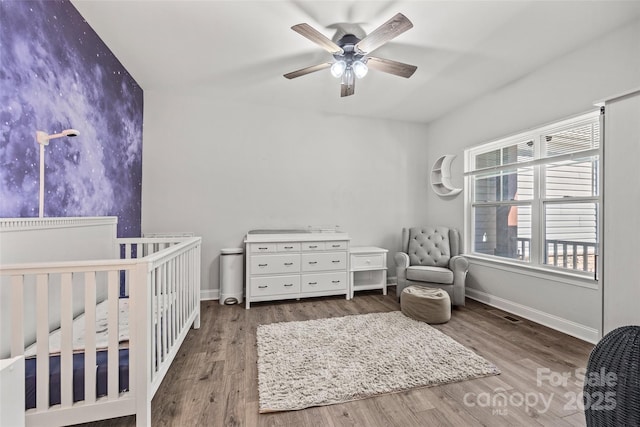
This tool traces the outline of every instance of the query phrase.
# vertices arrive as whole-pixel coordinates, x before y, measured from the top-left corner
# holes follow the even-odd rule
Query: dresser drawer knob
[[[333,244],[332,247],[334,248],[338,248],[342,245],[338,244]]]
[[[294,285],[292,284],[284,284],[285,287],[291,287]]]
[[[258,264],[259,267],[265,267],[269,264]]]
[[[339,280],[332,280],[332,283],[336,284],[342,282]]]
[[[309,261],[309,264],[313,265],[318,263],[316,262],[318,261]]]
[[[318,247],[317,245],[310,245],[309,248],[314,249]]]
[[[269,248],[267,247],[260,247],[257,249],[262,250],[266,250]]]
[[[288,249],[293,249],[293,246],[286,246],[283,248]]]
[[[317,285],[317,282],[308,282],[308,285]]]
[[[371,260],[367,259],[366,262],[366,264],[371,264]]]
[[[287,262],[289,263],[284,263],[285,266],[289,266],[293,265],[293,262]]]
[[[259,285],[258,288],[260,289],[264,289],[268,287],[268,285]]]
[[[340,263],[340,260],[332,260],[332,263]]]

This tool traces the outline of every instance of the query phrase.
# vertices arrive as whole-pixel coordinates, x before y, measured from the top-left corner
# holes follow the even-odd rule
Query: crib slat
[[[188,299],[188,291],[190,286],[189,283],[189,253],[185,253],[187,254],[183,254],[183,260],[184,264],[183,269],[184,269],[183,276],[184,274],[183,281],[184,279],[183,290],[182,294],[183,296],[183,308],[185,312],[185,322],[190,313],[190,310],[188,304],[189,300]]]
[[[47,322],[49,318],[49,297],[48,293],[49,289],[48,279],[49,275],[39,273],[36,277],[36,313],[39,313],[36,317],[36,377],[37,381],[36,386],[36,408],[40,411],[46,411],[49,407],[49,326]]]
[[[172,305],[174,320],[174,332],[176,341],[178,340],[180,331],[180,326],[179,328],[180,321],[180,317],[178,301],[179,293],[180,292],[179,285],[179,258],[173,260],[173,266],[174,270],[173,277],[173,282],[174,296],[172,301]]]
[[[195,272],[197,267],[197,260],[192,251],[189,255],[189,259],[191,260],[191,268],[189,268],[189,280],[193,282],[196,280]],[[199,304],[198,299],[200,296],[196,294],[196,293],[193,287],[190,289],[191,293],[191,303],[189,306],[189,311],[194,311],[196,304]]]
[[[169,331],[171,335],[170,340],[170,347],[172,348],[175,342],[176,338],[176,326],[175,307],[175,303],[174,299],[176,295],[175,284],[175,259],[169,260],[168,270],[169,268],[169,302],[168,300],[170,315],[169,317],[170,325]]]
[[[39,274],[36,278],[36,319],[37,329],[36,333],[37,343],[36,375],[37,379],[36,392],[36,407],[38,411],[46,411],[49,407],[49,344],[48,305],[49,301],[48,296],[48,274]]]
[[[166,330],[162,322],[163,318],[164,298],[164,289],[163,285],[164,279],[164,272],[162,266],[157,268],[158,277],[157,275],[158,285],[158,297],[157,320],[158,336],[158,340],[160,344],[160,351],[158,357],[159,364],[164,360],[165,338],[165,334]]]
[[[108,363],[108,387],[107,392],[109,400],[114,400],[118,398],[119,390],[119,326],[118,322],[119,312],[119,276],[118,271],[109,271],[108,274]]]
[[[24,354],[24,334],[23,329],[24,317],[23,313],[24,307],[24,290],[23,283],[25,278],[21,275],[11,276],[11,328],[12,332],[11,339],[11,357],[16,357]]]
[[[182,293],[184,290],[184,256],[180,255],[178,259],[178,273],[176,279],[178,290],[176,304],[178,308],[178,321],[180,324],[180,332],[182,332],[182,325],[184,322],[184,308],[182,305]]]
[[[151,292],[152,296],[152,307],[151,320],[152,324],[151,333],[152,337],[151,350],[152,359],[151,370],[151,379],[155,378],[155,373],[160,360],[160,343],[158,337],[158,323],[157,319],[159,318],[158,307],[158,278],[156,269],[151,270],[151,278],[152,288]]]
[[[168,321],[167,317],[168,311],[169,297],[167,287],[167,283],[168,279],[167,274],[167,265],[168,264],[164,263],[161,268],[163,272],[162,277],[162,299],[163,303],[162,312],[162,327],[163,349],[163,361],[165,360],[168,353],[169,348],[169,344],[168,340],[169,336]]]
[[[172,292],[172,272],[171,265],[170,261],[166,263],[165,267],[167,274],[167,284],[166,309],[165,314],[167,318],[167,350],[171,349],[173,344],[173,329],[171,311],[173,293]]]
[[[61,276],[61,295],[60,299],[61,305],[61,310],[60,314],[61,318],[61,344],[60,367],[61,399],[61,404],[63,408],[70,407],[73,402],[72,389],[73,373],[73,337],[72,322],[73,318],[72,295],[72,273],[63,273]]]
[[[96,308],[96,272],[85,272],[85,364],[84,368],[85,382],[84,388],[85,394],[85,402],[90,404],[96,402],[96,332],[95,328]]]
[[[193,255],[190,251],[189,254],[189,267],[188,272],[189,278],[188,276],[189,283],[192,283],[193,279],[193,269],[195,268]],[[189,285],[189,304],[188,309],[190,312],[193,310],[194,304],[194,300],[193,287]]]
[[[183,319],[183,323],[186,322],[190,313],[187,306],[188,300],[188,291],[189,287],[188,280],[188,267],[189,269],[188,260],[188,252],[181,255],[182,261],[182,270],[183,268],[182,276],[182,288],[181,295],[182,299]]]

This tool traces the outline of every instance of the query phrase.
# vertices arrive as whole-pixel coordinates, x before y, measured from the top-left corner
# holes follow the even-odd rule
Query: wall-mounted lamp
[[[44,213],[44,172],[45,168],[44,161],[44,147],[49,144],[49,140],[64,137],[74,137],[79,135],[79,131],[74,129],[66,129],[59,133],[50,135],[42,131],[36,131],[36,138],[37,142],[40,146],[40,162],[39,185],[39,217],[42,218]]]

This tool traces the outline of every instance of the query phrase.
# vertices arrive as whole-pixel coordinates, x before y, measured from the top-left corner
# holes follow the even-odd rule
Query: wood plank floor
[[[368,426],[585,426],[584,416],[580,408],[582,383],[579,368],[585,368],[592,345],[526,320],[512,322],[503,317],[506,313],[469,299],[465,307],[454,309],[451,321],[435,327],[498,366],[503,371],[501,375],[381,396],[348,403],[282,413],[258,414],[256,328],[260,324],[399,310],[392,287],[388,296],[382,296],[379,291],[359,292],[351,302],[339,297],[254,304],[249,311],[242,306],[220,306],[217,301],[202,302],[201,329],[190,331],[152,403],[152,426]],[[88,424],[90,426],[135,426],[135,417],[125,417]]]

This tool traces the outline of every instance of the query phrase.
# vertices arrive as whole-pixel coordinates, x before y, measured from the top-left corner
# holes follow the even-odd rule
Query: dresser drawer
[[[325,242],[302,242],[302,250],[305,251],[318,251],[325,250]]]
[[[304,272],[331,270],[346,270],[347,264],[347,256],[346,252],[333,252],[331,253],[316,253],[302,254],[302,266],[301,270]]]
[[[337,272],[335,273],[304,274],[302,275],[301,290],[302,293],[309,292],[334,291],[347,291],[347,272]]]
[[[351,269],[354,270],[361,269],[365,269],[386,268],[386,265],[384,265],[384,254],[359,255],[355,255],[351,254]]]
[[[274,243],[253,243],[255,244],[251,244],[251,250],[250,248],[251,253],[276,252],[277,250],[277,245]]]
[[[300,275],[292,275],[290,276],[262,277],[257,277],[251,278],[251,296],[279,295],[300,292]]]
[[[300,272],[300,254],[277,254],[273,255],[256,255],[251,257],[251,264],[250,268],[251,274],[266,274],[295,273]]]
[[[328,241],[330,242],[325,242],[325,246],[326,250],[346,250],[347,248],[347,242],[345,241]]]
[[[277,246],[277,251],[280,252],[295,252],[300,251],[301,246],[299,242],[289,242],[287,243],[278,243]]]

